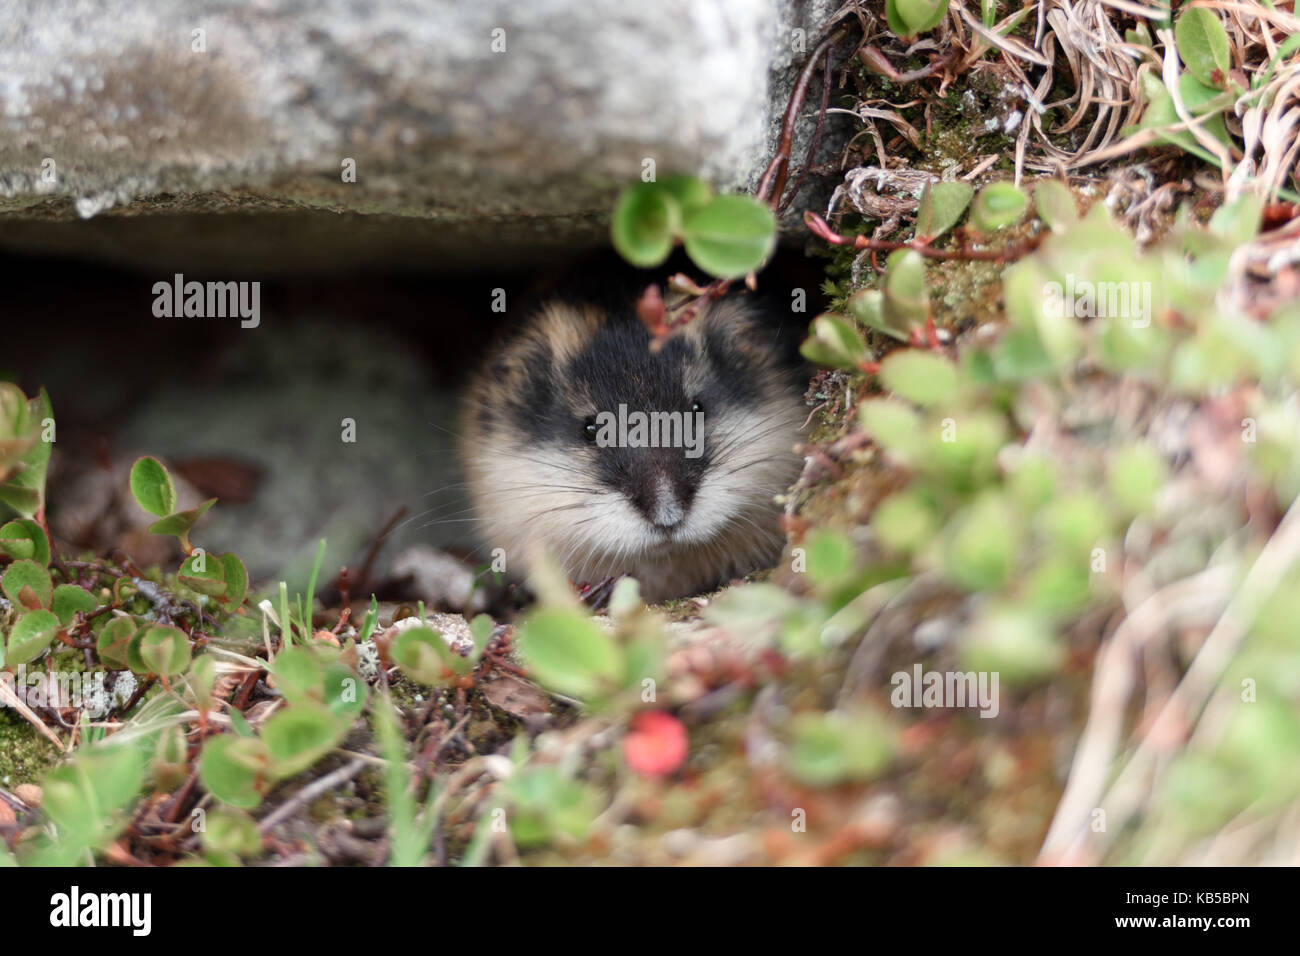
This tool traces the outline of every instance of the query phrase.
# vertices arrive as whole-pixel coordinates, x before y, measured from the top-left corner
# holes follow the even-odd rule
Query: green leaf
[[[183,539],[187,537],[189,532],[201,516],[207,512],[216,502],[216,497],[202,503],[194,509],[170,514],[153,523],[147,529],[149,533],[173,535]]]
[[[894,551],[906,554],[915,553],[928,545],[938,531],[938,525],[934,507],[918,491],[906,490],[894,494],[884,500],[876,509],[871,518],[871,528],[882,544]]]
[[[664,642],[657,632],[647,629],[623,644],[624,660],[624,671],[620,688],[642,688],[645,680],[650,679],[657,683],[662,680],[664,661]]]
[[[1256,794],[1263,796],[1271,790],[1274,798],[1295,793],[1300,787],[1300,776],[1293,756],[1300,748],[1300,724],[1290,700],[1267,697],[1249,706],[1235,708],[1224,731],[1217,755],[1231,764],[1247,780]]]
[[[8,667],[26,663],[40,656],[54,639],[60,627],[59,620],[50,610],[36,610],[23,615],[14,626],[10,633],[3,663]]]
[[[309,635],[313,634],[313,620],[317,585],[320,569],[326,553],[326,539],[321,538],[318,542],[308,583],[307,591],[305,597],[306,605],[303,611],[303,623],[305,627],[305,633]]]
[[[1150,32],[1142,21],[1138,20],[1134,28],[1125,30],[1125,42],[1150,48],[1154,48],[1154,44]]]
[[[335,748],[347,727],[325,707],[299,704],[276,712],[262,728],[261,738],[265,743],[271,758],[271,777],[277,780],[293,776],[304,771]]]
[[[1209,224],[1209,232],[1222,238],[1233,247],[1242,245],[1254,239],[1260,228],[1263,210],[1263,201],[1253,194],[1243,193],[1238,198],[1219,207],[1212,215]]]
[[[360,679],[346,665],[336,662],[326,666],[324,681],[324,697],[326,705],[335,716],[351,721],[360,715],[364,709],[367,697],[367,687],[365,681]]]
[[[53,440],[53,412],[47,392],[43,388],[39,395],[26,403],[26,414],[17,420],[26,430],[24,434],[11,437],[8,441],[4,441],[4,428],[0,426],[0,447],[7,450],[0,453],[0,459],[25,448],[13,471],[0,487],[0,499],[26,517],[31,517],[44,510],[46,478]],[[0,473],[8,470],[0,467]]]
[[[11,472],[19,467],[24,456],[30,451],[38,437],[37,423],[32,420],[31,403],[19,387],[9,382],[0,382],[0,481],[8,478]]]
[[[1052,279],[1038,259],[1026,258],[1008,267],[1002,272],[1002,293],[1007,317],[1014,326],[1036,328],[1048,303],[1047,289],[1060,287],[1060,283]]]
[[[1122,511],[1129,515],[1143,514],[1151,511],[1158,493],[1167,480],[1168,470],[1165,461],[1154,448],[1143,444],[1128,447],[1115,454],[1108,469],[1108,479],[1111,492]]]
[[[135,799],[144,783],[145,757],[136,746],[119,744],[83,750],[73,761],[52,771],[42,782],[43,795],[41,809],[59,829],[59,844],[72,847],[79,854],[104,848],[115,838],[125,821],[119,814]]]
[[[224,578],[226,566],[220,557],[197,551],[185,560],[178,571],[178,579],[186,587],[199,593],[214,597],[219,597],[225,594],[227,586]]]
[[[920,415],[903,403],[889,398],[876,398],[860,402],[858,408],[859,420],[873,440],[888,451],[909,459],[919,450],[921,444],[919,433],[921,426]]]
[[[28,516],[35,515],[40,509],[41,503],[39,494],[33,490],[22,486],[15,479],[0,486],[0,501],[20,514]]]
[[[790,771],[802,782],[815,787],[824,787],[851,780],[866,780],[876,776],[890,765],[896,748],[894,730],[872,711],[860,711],[852,714],[841,711],[798,714],[791,723],[792,736],[788,764]]]
[[[1023,191],[1010,182],[996,182],[983,187],[976,198],[970,220],[981,233],[991,233],[1015,223],[1023,216],[1028,204],[1028,199]]]
[[[916,328],[920,325],[891,311],[887,319],[884,303],[884,294],[876,289],[860,290],[849,297],[846,304],[847,310],[857,321],[870,328],[902,341],[908,341]],[[892,318],[898,321],[899,325],[892,325],[888,318]]]
[[[209,814],[201,839],[204,850],[210,853],[233,855],[237,857],[250,858],[259,855],[262,849],[262,837],[256,822],[248,813],[238,809],[228,807],[218,809]]]
[[[1055,179],[1048,179],[1035,183],[1034,196],[1035,207],[1039,217],[1053,232],[1062,232],[1078,221],[1079,217],[1074,198],[1067,186]]]
[[[898,0],[886,0],[885,5],[886,21],[889,28],[895,35],[904,38],[910,36],[910,28],[900,15],[898,8]]]
[[[1157,90],[1151,97],[1138,128],[1160,130],[1181,123],[1171,95],[1159,81],[1153,81]],[[1188,128],[1173,132],[1162,132],[1157,141],[1177,145],[1186,152],[1215,165],[1219,164],[1218,158],[1199,143],[1193,133]],[[1232,141],[1221,114],[1214,114],[1201,125],[1203,129],[1226,146],[1231,147]]]
[[[958,379],[956,365],[939,355],[917,349],[897,349],[882,360],[880,368],[881,383],[898,395],[920,406],[927,406],[951,402],[958,392]]]
[[[0,578],[0,588],[9,599],[20,608],[32,609],[37,608],[49,608],[52,600],[53,586],[49,573],[44,566],[31,559],[15,560]]]
[[[1055,556],[1039,563],[1029,575],[1028,592],[1031,607],[1036,608],[1051,616],[1058,617],[1081,609],[1086,606],[1091,596],[1091,573],[1089,564],[1075,557]]]
[[[393,643],[390,656],[410,678],[427,685],[438,685],[446,682],[448,672],[453,672],[454,656],[444,639],[429,627],[420,626],[410,628],[400,633]]]
[[[370,605],[363,619],[362,626],[359,632],[359,641],[364,642],[370,639],[377,626],[378,618],[378,604],[376,596],[372,592],[372,597]]]
[[[28,518],[13,519],[0,527],[0,549],[14,559],[30,559],[43,566],[48,566],[51,552],[47,537],[39,524]]]
[[[141,637],[137,650],[140,660],[148,667],[148,672],[164,677],[168,677],[181,673],[189,666],[192,651],[190,641],[183,631],[176,627],[168,625],[153,625],[146,629]]]
[[[141,644],[148,627],[143,625],[132,634],[128,642],[125,656],[127,664],[130,670],[137,674],[146,675],[150,673],[149,665],[144,660],[139,653]]]
[[[995,590],[1006,582],[1014,569],[1018,553],[1015,515],[1002,497],[995,494],[986,494],[957,514],[946,533],[948,538],[943,555],[945,570],[951,580],[969,591]]]
[[[902,38],[908,38],[935,28],[943,18],[948,8],[949,0],[886,0],[886,18],[890,29]]]
[[[962,661],[968,669],[1000,674],[1001,679],[1013,684],[1030,683],[1054,674],[1064,658],[1064,651],[1052,633],[1045,618],[1039,613],[1018,608],[995,608],[973,624],[962,646]]]
[[[1026,453],[1018,456],[1016,463],[1008,477],[1008,488],[1013,497],[1023,503],[1030,512],[1034,511],[1054,499],[1057,493],[1057,475],[1055,465],[1040,453]]]
[[[243,603],[248,591],[248,573],[241,559],[235,553],[228,553],[218,556],[224,571],[225,592],[217,597],[226,607],[237,608]]]
[[[259,739],[222,734],[208,739],[204,745],[200,761],[200,778],[208,792],[230,806],[248,809],[257,806],[268,786],[267,774],[270,758],[266,745]]]
[[[186,738],[184,732],[180,726],[173,725],[163,730],[159,735],[154,754],[152,773],[156,788],[160,791],[172,791],[181,786],[189,775]]]
[[[675,235],[681,227],[681,212],[675,200],[660,184],[652,182],[639,184],[625,190],[618,199],[611,217],[611,240],[617,252],[627,261],[636,267],[651,268],[660,265],[670,255]]]
[[[801,344],[800,354],[810,362],[832,368],[857,369],[862,362],[870,360],[872,356],[856,329],[843,317],[831,314],[823,314],[814,319],[811,328],[812,335]]]
[[[160,517],[168,516],[176,509],[177,493],[171,477],[162,464],[154,457],[142,457],[135,462],[130,473],[130,486],[136,501],[145,511]]]
[[[134,620],[128,617],[113,617],[102,629],[97,639],[97,649],[101,662],[112,669],[124,669],[128,667],[127,650],[132,638],[136,635],[137,627]]]
[[[287,583],[282,580],[279,584],[279,619],[282,635],[281,647],[286,647],[293,643],[294,639],[293,621],[291,616],[288,596]],[[305,643],[308,639],[308,635],[302,635],[301,640]]]
[[[1106,517],[1108,510],[1097,496],[1088,492],[1079,492],[1052,499],[1046,503],[1037,521],[1045,537],[1058,548],[1078,556],[1081,561],[1096,547],[1100,545],[1108,532]]]
[[[922,193],[915,226],[915,237],[926,243],[942,235],[954,227],[971,202],[974,192],[973,186],[963,182],[941,182],[927,184]]]
[[[959,491],[973,491],[987,484],[997,474],[997,455],[1005,440],[1005,421],[999,413],[974,408],[937,421],[933,418],[924,425],[918,438],[922,446],[915,456],[917,466]]]
[[[604,690],[614,687],[623,672],[622,657],[612,638],[579,612],[552,607],[536,611],[527,616],[519,628],[519,647],[533,675],[543,686],[561,693],[584,699],[595,697]]]
[[[1021,382],[1049,376],[1056,370],[1035,329],[1012,328],[1000,338],[993,351],[994,372],[998,380],[1004,382]]]
[[[419,819],[411,778],[406,742],[400,729],[391,697],[386,692],[377,699],[372,710],[373,724],[384,763],[380,775],[384,802],[389,823],[388,830],[391,847],[389,865],[399,867],[421,866],[428,853],[431,830],[436,823],[431,812]],[[435,786],[430,788],[430,800],[435,799]]]
[[[61,625],[65,627],[71,624],[75,615],[79,611],[86,615],[95,610],[98,605],[96,598],[82,587],[72,584],[62,584],[54,588],[51,605]]]
[[[1218,111],[1231,107],[1232,95],[1220,89],[1203,84],[1189,72],[1183,72],[1179,77],[1179,92],[1184,104],[1193,116],[1199,116],[1209,112]]]
[[[602,809],[603,801],[599,792],[593,788],[564,776],[556,766],[528,767],[509,779],[507,787],[514,809],[510,817],[511,835],[519,845],[526,847],[539,845],[560,836],[580,841]]]
[[[232,708],[228,713],[233,731],[239,736],[243,738],[252,739],[256,738],[256,733],[242,712]]]
[[[215,703],[214,692],[216,688],[217,673],[215,660],[213,656],[205,654],[195,659],[187,676],[188,685],[193,693],[200,709],[211,709]]]
[[[930,310],[924,258],[916,251],[909,249],[899,249],[890,254],[887,260],[884,282],[883,317],[886,327],[897,329],[911,329],[924,325],[929,317]]]
[[[697,266],[715,277],[726,279],[739,278],[759,268],[767,259],[776,245],[776,222],[774,214],[767,206],[748,196],[738,195],[717,196],[686,215],[682,223],[682,235],[686,252]]]
[[[826,528],[819,528],[810,533],[804,545],[807,557],[807,575],[814,584],[820,587],[832,587],[854,570],[855,558],[853,546],[847,537],[838,531]]]
[[[671,175],[658,180],[662,190],[676,202],[683,215],[691,212],[707,204],[713,198],[713,191],[707,183],[695,177],[679,175]]]
[[[1224,87],[1231,64],[1229,41],[1225,30],[1218,16],[1212,11],[1203,7],[1190,7],[1181,13],[1175,27],[1175,39],[1179,56],[1192,74],[1202,83],[1209,86]]]
[[[494,629],[494,623],[491,617],[485,614],[479,614],[469,623],[474,642],[473,662],[478,662],[491,640]]]
[[[322,698],[325,671],[323,666],[311,650],[291,646],[277,655],[271,667],[277,689],[289,704],[313,700],[320,702]]]

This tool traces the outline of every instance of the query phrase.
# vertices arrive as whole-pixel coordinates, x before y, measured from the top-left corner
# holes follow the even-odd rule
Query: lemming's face
[[[770,332],[753,321],[744,305],[729,299],[705,313],[656,353],[649,351],[650,335],[632,313],[608,314],[589,308],[550,306],[487,368],[468,411],[466,456],[474,502],[491,546],[539,543],[557,557],[575,580],[591,580],[660,562],[683,561],[728,568],[761,559],[776,535],[773,497],[788,488],[799,467],[793,450],[804,415],[799,380]]]

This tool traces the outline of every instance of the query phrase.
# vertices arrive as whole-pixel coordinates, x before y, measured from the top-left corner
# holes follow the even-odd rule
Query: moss
[[[38,783],[48,769],[57,763],[60,757],[58,749],[22,717],[11,710],[0,710],[0,784],[10,788],[22,783]]]

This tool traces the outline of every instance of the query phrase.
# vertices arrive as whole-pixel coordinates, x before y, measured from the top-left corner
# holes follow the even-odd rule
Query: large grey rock
[[[699,173],[723,188],[750,188],[771,154],[793,73],[836,4],[830,0],[669,0],[640,4],[619,0],[186,0],[7,0],[0,30],[0,244],[25,251],[85,254],[138,266],[284,269],[377,263],[404,265],[498,261],[553,247],[602,241],[611,198],[653,158],[658,170]],[[356,182],[344,182],[342,170],[355,160]]]

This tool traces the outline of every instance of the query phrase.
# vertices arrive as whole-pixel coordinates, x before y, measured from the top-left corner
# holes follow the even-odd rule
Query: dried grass
[[[969,70],[992,70],[1025,105],[1026,120],[1020,127],[1015,146],[1015,178],[1018,183],[1028,171],[1063,174],[1104,163],[1157,143],[1162,135],[1187,130],[1221,165],[1221,186],[1228,199],[1249,188],[1272,200],[1283,190],[1295,190],[1300,174],[1300,50],[1282,58],[1278,53],[1287,38],[1300,32],[1300,20],[1289,10],[1267,6],[1259,0],[1196,0],[1195,4],[1218,12],[1228,33],[1234,67],[1247,84],[1259,78],[1260,87],[1240,95],[1225,120],[1242,148],[1229,151],[1203,128],[1204,118],[1192,118],[1179,96],[1176,78],[1181,70],[1171,31],[1157,28],[1167,13],[1161,6],[1132,0],[1038,0],[1011,13],[989,29],[982,24],[976,0],[954,0],[935,37],[920,40],[906,52],[955,49],[940,79],[939,94]],[[1146,105],[1141,86],[1146,73],[1163,80],[1173,95],[1180,122],[1161,129],[1123,133],[1140,122]],[[888,121],[914,143],[916,134],[896,112],[865,102],[856,111],[877,147],[877,165],[886,169],[890,164],[874,121]],[[850,1],[835,18],[856,17],[863,28],[863,46],[889,43],[892,37],[879,19]],[[1126,32],[1142,25],[1155,45],[1126,42]],[[1054,126],[1043,125],[1048,112],[1064,110],[1068,115]],[[1070,89],[1064,98],[1050,99],[1054,88]]]

